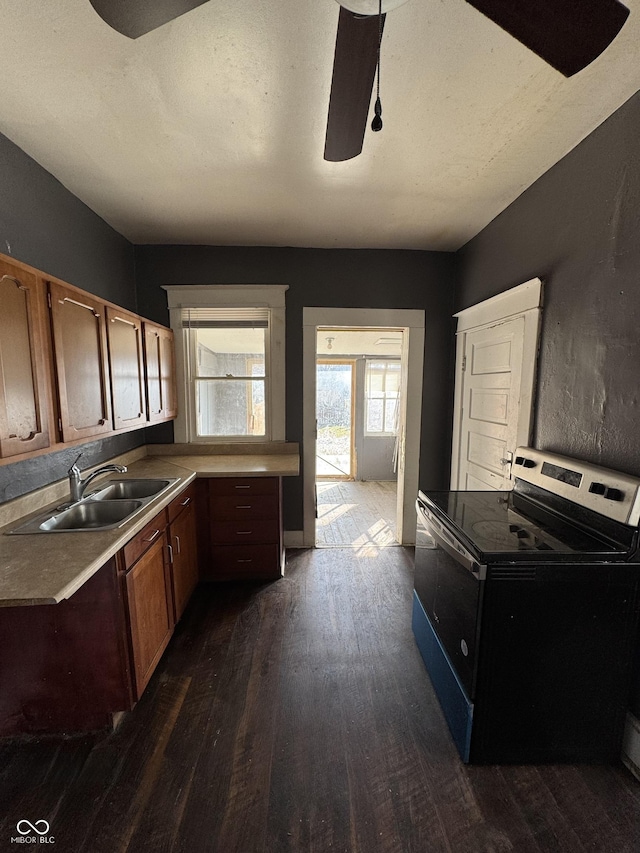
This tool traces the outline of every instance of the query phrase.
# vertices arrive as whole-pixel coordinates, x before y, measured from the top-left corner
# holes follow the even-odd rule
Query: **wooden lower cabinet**
[[[69,599],[54,605],[22,606],[0,608],[0,736],[49,732],[71,732],[105,728],[111,724],[113,712],[131,708],[134,702],[131,684],[125,608],[114,556]]]
[[[174,617],[176,622],[180,619],[199,580],[199,573],[197,547],[196,514],[196,507],[191,497],[184,508],[170,524],[169,531],[170,552],[172,560],[171,572],[173,597]]]
[[[166,531],[163,527],[149,547],[131,568],[127,568],[125,579],[128,606],[129,628],[136,699],[140,697],[172,635],[174,624],[173,606],[171,592]]]
[[[207,520],[210,548],[206,577],[211,580],[248,579],[270,580],[281,577],[284,558],[282,522],[281,477],[247,477],[243,478],[213,478],[208,481],[208,503]]]
[[[198,580],[195,514],[195,487],[189,487],[156,516],[70,598],[58,604],[0,608],[0,737],[51,732],[83,732],[109,727],[116,712],[130,710],[140,698],[170,640],[177,620],[184,610]]]

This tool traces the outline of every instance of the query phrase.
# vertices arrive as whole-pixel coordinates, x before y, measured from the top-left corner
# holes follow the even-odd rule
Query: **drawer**
[[[163,533],[166,527],[167,519],[165,510],[163,510],[134,537],[124,546],[125,567],[129,569]]]
[[[275,477],[247,477],[243,478],[213,478],[209,480],[209,488],[211,496],[234,495],[278,495],[279,491],[279,478]]]
[[[191,503],[195,500],[195,482],[192,482],[189,486],[168,505],[167,509],[168,515],[168,519],[170,523]]]
[[[241,495],[210,496],[210,513],[213,523],[217,520],[271,519],[279,517],[279,500],[274,495],[239,494]]]
[[[212,515],[211,522],[211,542],[215,545],[227,544],[231,545],[242,544],[255,544],[278,543],[280,539],[280,526],[279,519],[255,520],[250,518],[245,521],[219,521]]]
[[[277,545],[219,546],[213,548],[211,564],[213,578],[237,579],[248,578],[272,578],[281,576],[281,548]]]

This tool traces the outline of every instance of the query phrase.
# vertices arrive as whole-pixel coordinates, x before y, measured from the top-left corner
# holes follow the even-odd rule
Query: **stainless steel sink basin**
[[[87,500],[79,503],[55,515],[40,523],[39,528],[45,532],[97,529],[95,528],[106,529],[117,527],[126,518],[131,515],[142,506],[142,502],[138,500],[100,501]]]
[[[117,500],[130,499],[137,499],[154,497],[170,485],[172,481],[167,479],[163,480],[157,479],[123,479],[125,480],[110,481],[102,488],[90,496],[93,501]]]
[[[86,496],[77,503],[46,511],[8,532],[12,534],[57,533],[77,531],[106,530],[121,526],[167,489],[177,482],[179,478],[167,479],[127,479],[107,481],[99,490]]]

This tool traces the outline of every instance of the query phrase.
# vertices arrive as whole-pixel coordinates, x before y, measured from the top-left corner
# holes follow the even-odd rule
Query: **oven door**
[[[463,545],[459,543],[453,535],[419,497],[416,503],[417,517],[417,531],[415,555],[415,579],[414,584],[417,595],[469,699],[473,700],[475,689],[474,679],[476,667],[480,608],[486,570]]]

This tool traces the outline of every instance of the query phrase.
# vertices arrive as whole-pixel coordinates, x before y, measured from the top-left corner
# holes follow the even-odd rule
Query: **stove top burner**
[[[550,511],[547,507],[515,490],[508,492],[474,491],[422,492],[423,496],[441,518],[454,526],[451,532],[459,530],[467,544],[484,555],[519,555],[517,559],[526,559],[527,552],[532,556],[538,553],[572,556],[608,554],[613,555],[624,555],[631,543],[611,538],[611,532],[594,525],[576,524],[570,515]]]
[[[472,528],[475,534],[486,542],[493,542],[493,550],[553,550],[551,545],[542,539],[540,530],[535,532],[517,523],[505,521],[479,521],[472,524]]]

